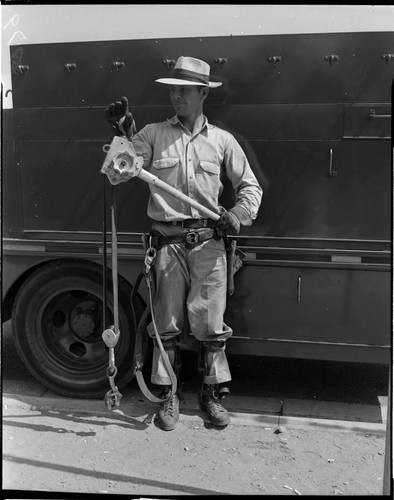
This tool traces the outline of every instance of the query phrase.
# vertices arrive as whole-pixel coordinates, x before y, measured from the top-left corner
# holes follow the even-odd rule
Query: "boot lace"
[[[214,390],[208,395],[206,402],[206,406],[209,407],[210,411],[214,414],[216,414],[225,411],[222,405],[221,404],[220,400],[217,396]]]
[[[174,415],[175,405],[175,397],[171,392],[171,390],[167,390],[163,393],[162,398],[163,398],[167,397],[170,392],[171,396],[166,400],[162,403],[163,411],[166,414],[168,414],[172,416]]]

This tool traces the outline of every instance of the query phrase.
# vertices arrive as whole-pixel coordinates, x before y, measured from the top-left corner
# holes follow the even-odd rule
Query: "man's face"
[[[178,116],[186,117],[191,115],[199,111],[199,109],[203,102],[206,91],[203,91],[204,87],[192,85],[172,85],[170,88],[170,97],[172,105],[173,105]]]

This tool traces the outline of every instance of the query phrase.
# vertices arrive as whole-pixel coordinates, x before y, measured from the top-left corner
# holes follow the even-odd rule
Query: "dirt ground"
[[[42,490],[54,492],[59,496],[64,492],[116,494],[136,496],[152,495],[157,496],[230,494],[247,495],[382,495],[385,442],[384,434],[338,430],[283,429],[278,433],[278,427],[233,424],[223,429],[214,428],[197,415],[182,415],[176,430],[163,433],[152,421],[153,414],[132,416],[125,411],[105,411],[101,413],[66,411],[45,407],[35,408],[24,403],[5,400],[3,404],[3,489],[24,490],[23,498],[29,498],[29,492]]]

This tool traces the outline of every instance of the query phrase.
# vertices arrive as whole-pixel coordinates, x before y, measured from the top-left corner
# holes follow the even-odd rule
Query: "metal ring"
[[[110,365],[108,368],[107,366],[107,377],[110,378],[115,378],[115,377],[117,374],[117,367],[115,366],[111,367]],[[111,374],[111,369],[113,370],[113,374]]]

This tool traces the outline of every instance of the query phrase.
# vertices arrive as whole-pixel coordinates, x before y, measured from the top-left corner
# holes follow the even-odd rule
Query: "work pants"
[[[185,248],[185,244],[166,244],[158,251],[154,268],[156,284],[153,300],[153,309],[158,332],[162,341],[168,346],[167,340],[176,338],[186,329],[198,340],[204,343],[204,359],[206,368],[203,381],[208,384],[218,384],[232,380],[225,352],[225,342],[232,334],[232,329],[224,323],[223,318],[226,306],[227,276],[226,254],[223,239],[217,240],[212,238],[201,243],[190,249]],[[166,370],[159,348],[154,346],[151,382],[160,385],[170,385],[171,381]],[[166,236],[188,232],[178,227],[158,223],[153,225],[152,229]],[[149,336],[154,337],[153,325],[149,324],[148,330]],[[205,231],[207,229],[200,229],[196,232]]]

